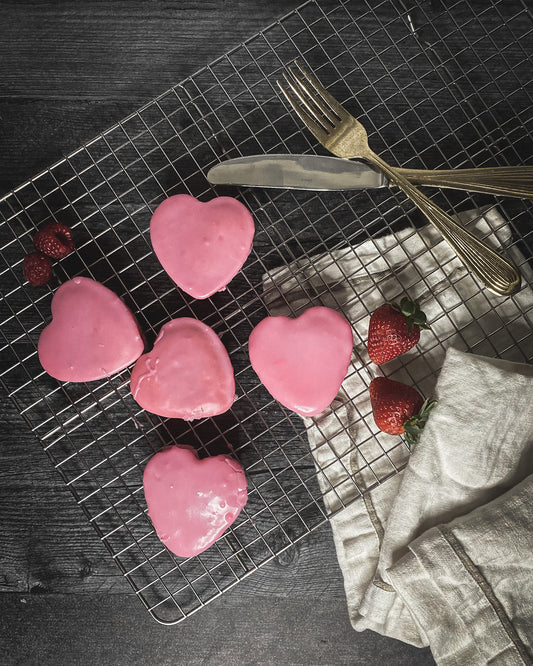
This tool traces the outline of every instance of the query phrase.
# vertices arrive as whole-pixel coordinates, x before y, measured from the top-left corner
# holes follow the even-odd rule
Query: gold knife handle
[[[514,294],[520,289],[521,281],[521,276],[516,266],[506,259],[502,255],[455,220],[405,178],[399,169],[390,166],[368,148],[365,157],[384,172],[392,184],[398,186],[425,215],[429,221],[436,227],[470,272],[483,284],[494,293],[506,296]]]
[[[496,167],[441,170],[425,170],[397,168],[396,170],[413,184],[418,185],[442,188],[457,189],[489,194],[522,198],[533,198],[533,166],[521,166],[517,167]]]

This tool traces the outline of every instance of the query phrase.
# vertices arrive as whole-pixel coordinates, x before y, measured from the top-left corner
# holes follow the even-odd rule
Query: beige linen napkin
[[[388,573],[390,580],[410,611],[438,663],[445,666],[475,666],[486,664],[524,665],[533,663],[533,531],[531,509],[533,502],[533,475],[531,475],[504,494],[447,525],[431,528],[409,545],[409,550]]]
[[[438,403],[406,468],[386,523],[375,576],[360,605],[354,626],[360,630],[368,628],[420,645],[429,644],[438,663],[479,664],[489,663],[513,644],[504,626],[514,626],[522,643],[533,647],[533,547],[533,526],[525,513],[514,512],[513,504],[492,512],[488,504],[533,472],[533,366],[467,354],[451,348],[447,353],[435,391]],[[497,598],[501,605],[500,615],[496,611],[492,601]],[[533,505],[533,487],[529,484],[529,502]],[[442,526],[432,535],[426,531],[437,525]],[[469,512],[480,507],[474,519]],[[456,522],[447,527],[442,525],[455,518]],[[422,534],[416,546],[411,543]],[[462,661],[467,653],[471,653],[468,660]]]
[[[295,262],[264,275],[264,295],[269,313],[297,315],[312,305],[323,304],[343,312],[354,327],[354,354],[350,369],[337,398],[329,409],[314,419],[304,419],[311,449],[319,472],[318,477],[326,508],[332,515],[331,521],[338,558],[344,577],[350,619],[356,629],[372,628],[416,645],[427,645],[427,635],[413,619],[408,609],[392,590],[385,573],[397,554],[397,546],[406,548],[410,538],[402,531],[402,538],[389,537],[387,520],[402,484],[402,473],[396,473],[407,463],[408,451],[399,439],[379,432],[373,423],[367,389],[371,378],[383,371],[369,362],[365,345],[368,326],[368,314],[385,300],[392,300],[406,294],[419,299],[431,325],[431,331],[424,331],[419,347],[385,366],[387,375],[417,386],[427,397],[433,392],[437,376],[449,347],[522,362],[533,347],[533,293],[527,285],[513,298],[498,297],[479,287],[435,230],[429,226],[419,230],[409,229],[330,253]],[[511,231],[495,207],[463,213],[460,217],[496,247],[507,246]],[[526,284],[531,281],[531,272],[519,254],[514,254]],[[414,523],[410,527],[413,536],[425,526]],[[350,502],[363,493],[362,501]]]

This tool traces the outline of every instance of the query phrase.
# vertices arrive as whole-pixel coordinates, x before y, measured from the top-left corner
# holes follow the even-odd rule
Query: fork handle
[[[430,186],[442,188],[457,189],[489,194],[522,198],[533,198],[533,166],[521,166],[517,167],[495,167],[440,170],[431,170],[396,168],[394,170],[415,185]]]
[[[483,241],[476,237],[428,198],[406,179],[401,170],[390,166],[374,153],[369,151],[368,158],[386,174],[391,182],[398,186],[419,208],[439,231],[473,275],[479,280],[491,291],[500,295],[510,295],[515,293],[520,289],[521,277],[516,267]]]

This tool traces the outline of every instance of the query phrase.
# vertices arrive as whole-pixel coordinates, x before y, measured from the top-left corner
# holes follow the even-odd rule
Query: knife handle
[[[413,184],[418,185],[442,188],[457,189],[489,194],[522,198],[533,198],[533,166],[521,166],[517,167],[497,167],[439,170],[425,170],[397,168],[400,173]]]
[[[400,170],[390,166],[380,157],[367,148],[364,157],[383,172],[389,179],[390,183],[399,187],[424,214],[432,225],[439,231],[469,271],[492,292],[504,296],[512,295],[520,289],[521,277],[516,267],[483,240],[477,237],[438,206],[404,177]]]

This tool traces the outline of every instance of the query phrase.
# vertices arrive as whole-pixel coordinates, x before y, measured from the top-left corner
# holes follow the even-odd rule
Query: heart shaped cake
[[[185,317],[172,320],[162,327],[151,351],[139,358],[133,369],[131,377],[131,392],[138,404],[148,411],[161,416],[191,420],[217,415],[229,410],[235,398],[235,385],[233,368],[228,354],[218,335],[207,325],[195,319]]]
[[[347,372],[351,356],[353,342],[351,326],[341,314],[327,307],[318,306],[310,308],[297,318],[293,319],[283,316],[267,317],[254,328],[249,339],[249,353],[252,366],[261,381],[274,398],[290,409],[303,416],[316,415],[328,407],[335,397]]]
[[[149,226],[152,246],[162,266],[174,282],[185,292],[197,299],[204,299],[225,288],[242,267],[250,252],[255,229],[252,216],[244,205],[232,197],[218,197],[204,203],[189,195],[182,194],[170,197],[162,202],[154,212]]]
[[[38,344],[39,359],[45,371],[59,381],[86,382],[110,376],[124,369],[140,357],[144,348],[144,342],[135,317],[120,298],[116,294],[100,283],[86,277],[76,277],[60,286],[54,294],[51,305],[52,321],[41,333]]]
[[[220,455],[200,460],[193,448],[173,445],[155,454],[147,464],[143,477],[144,492],[148,508],[148,513],[158,537],[170,551],[181,557],[189,557],[199,554],[211,546],[236,519],[247,500],[247,485],[244,471],[239,463],[228,455]]]

